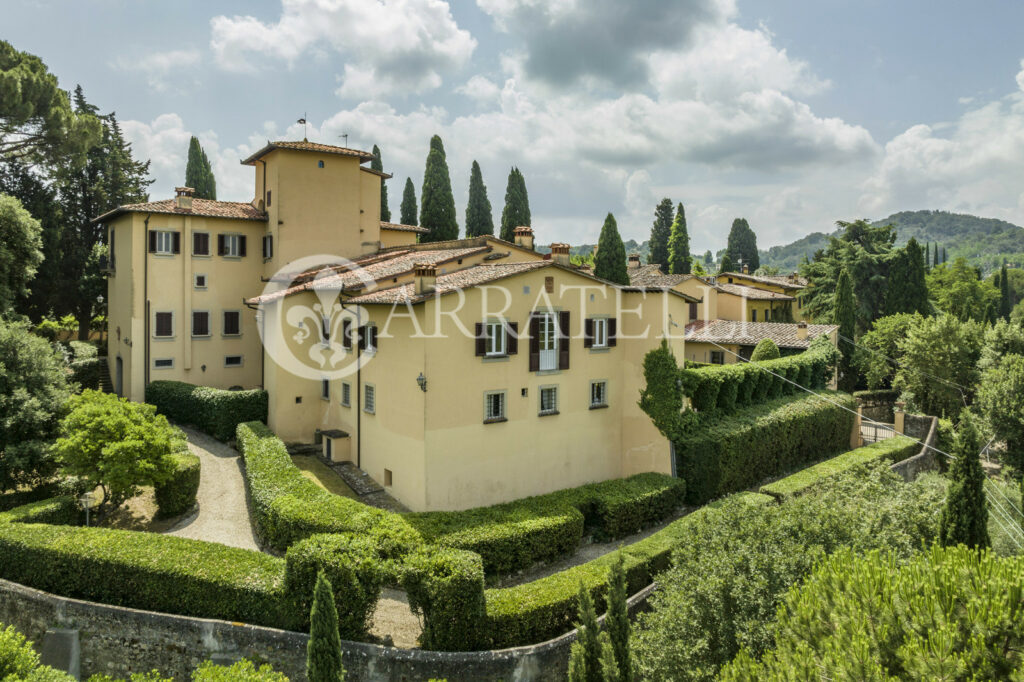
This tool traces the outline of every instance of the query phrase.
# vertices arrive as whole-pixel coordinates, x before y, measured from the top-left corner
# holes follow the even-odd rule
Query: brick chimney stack
[[[417,295],[433,293],[436,283],[436,269],[434,265],[420,263],[414,265],[414,270],[415,292]]]
[[[566,243],[551,243],[551,249],[552,259],[555,263],[566,266],[570,266],[570,245]]]
[[[519,226],[514,229],[514,242],[516,245],[526,249],[533,250],[534,246],[534,233],[531,227],[527,226]]]
[[[747,264],[743,264],[742,267],[742,273],[745,274],[749,274],[749,267]]]
[[[188,187],[176,187],[175,190],[176,195],[175,200],[175,207],[186,210],[191,210],[193,198],[195,192],[194,188]]]
[[[628,256],[627,265],[628,268],[631,269],[639,268],[641,265],[641,260],[640,255],[636,253],[633,253]]]

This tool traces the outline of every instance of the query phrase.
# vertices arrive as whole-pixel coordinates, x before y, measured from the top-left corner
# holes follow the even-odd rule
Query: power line
[[[966,406],[967,402],[965,392],[970,390],[968,388],[938,376],[917,368],[907,367],[900,361],[890,357],[881,352],[862,345],[844,335],[838,334],[839,338],[854,346],[884,358],[891,363],[901,368],[906,369],[930,378],[957,389]]]

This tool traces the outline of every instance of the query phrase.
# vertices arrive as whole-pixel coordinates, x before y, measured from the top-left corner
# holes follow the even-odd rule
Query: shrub
[[[172,453],[169,458],[173,468],[168,478],[155,487],[155,496],[160,516],[165,517],[171,517],[183,514],[191,509],[195,504],[200,481],[201,469],[200,457],[186,451]]]
[[[742,409],[728,416],[704,418],[700,427],[693,430],[676,443],[677,470],[686,483],[686,501],[690,504],[702,504],[717,497],[753,486],[766,479],[848,448],[854,415],[842,408],[855,409],[855,404],[851,396],[826,391],[827,400],[811,395],[780,399]]]
[[[921,448],[920,444],[913,439],[905,436],[896,436],[840,454],[760,488],[760,492],[780,499],[786,497],[800,495],[820,485],[825,481],[859,466],[877,461],[898,462],[917,454]]]
[[[859,559],[850,551],[838,552],[819,567],[805,584],[790,591],[780,612],[774,650],[767,652],[760,662],[755,661],[758,651],[746,651],[723,670],[722,680],[865,679],[1015,679],[1019,676],[1024,638],[1019,624],[1024,617],[1024,606],[1018,596],[1024,589],[1024,557],[997,558],[989,551],[978,552],[961,546],[944,549],[933,547],[900,566],[895,556],[875,552]]]
[[[423,648],[434,650],[470,650],[481,648],[486,642],[484,627],[486,620],[483,565],[478,555],[461,550],[428,546],[413,553],[406,559],[401,585],[407,592],[410,608],[421,617],[424,628],[419,642]]]
[[[68,346],[71,350],[75,361],[94,359],[98,357],[98,349],[96,345],[85,341],[72,340],[68,342]]]
[[[17,678],[23,678],[27,676],[39,667],[39,656],[33,648],[31,643],[11,625],[6,627],[0,627],[0,679]]]
[[[78,523],[81,513],[76,498],[69,496],[60,496],[23,505],[0,515],[0,523],[35,523],[57,525],[74,525]]]
[[[268,663],[257,668],[253,662],[245,658],[228,666],[217,665],[209,661],[205,661],[192,673],[192,682],[289,682],[289,678],[282,673],[274,671]]]
[[[753,352],[750,359],[753,362],[758,362],[777,359],[780,357],[779,347],[771,339],[765,338],[758,343]]]
[[[69,364],[72,374],[72,381],[80,385],[82,389],[88,389],[97,390],[100,388],[101,378],[105,363],[105,359],[95,358],[76,360]]]
[[[258,390],[231,391],[199,386],[177,381],[153,381],[146,388],[146,402],[155,405],[159,411],[173,421],[194,426],[222,441],[230,441],[235,435],[237,426],[241,423],[252,421],[267,421],[268,397],[266,391]]]
[[[312,605],[310,613],[310,635],[307,645],[306,674],[310,682],[343,682],[345,672],[342,661],[342,656],[338,617],[335,600],[330,581],[326,578],[324,572],[320,571],[317,576],[313,594]]]
[[[321,572],[329,582],[333,592],[341,636],[346,639],[359,640],[365,638],[369,623],[380,594],[385,575],[372,538],[348,534],[314,535],[291,546],[286,553],[285,587],[294,600],[297,613],[304,627],[308,627],[317,578]]]

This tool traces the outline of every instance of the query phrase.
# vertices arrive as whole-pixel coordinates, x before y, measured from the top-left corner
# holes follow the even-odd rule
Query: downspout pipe
[[[145,364],[144,373],[144,392],[150,382],[150,356],[151,352],[150,345],[151,341],[150,336],[150,302],[148,298],[148,276],[149,254],[149,231],[148,226],[152,214],[150,212],[144,220],[144,284],[143,288],[144,308],[144,360]]]

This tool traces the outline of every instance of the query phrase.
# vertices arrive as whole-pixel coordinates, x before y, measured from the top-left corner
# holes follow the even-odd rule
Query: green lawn
[[[301,471],[303,476],[311,480],[319,486],[329,492],[338,495],[355,499],[359,497],[345,482],[341,477],[316,457],[309,455],[296,455],[291,458],[296,467]]]

